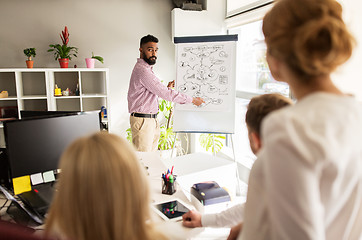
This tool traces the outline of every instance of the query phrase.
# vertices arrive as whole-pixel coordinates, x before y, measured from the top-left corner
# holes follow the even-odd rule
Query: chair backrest
[[[0,239],[13,240],[19,240],[23,239],[32,240],[43,240],[45,239],[40,237],[34,234],[34,229],[21,225],[14,223],[13,223],[6,221],[0,220]]]

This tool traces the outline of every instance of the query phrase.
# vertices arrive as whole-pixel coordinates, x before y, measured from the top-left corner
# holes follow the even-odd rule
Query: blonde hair
[[[336,0],[279,0],[271,10],[265,16],[263,22],[263,31],[269,54],[274,57],[285,62],[295,73],[302,77],[307,78],[320,76],[328,74],[335,70],[341,64],[348,60],[351,55],[354,44],[354,39],[347,29],[342,17],[342,7]]]
[[[156,231],[150,223],[149,206],[150,202],[148,186],[145,175],[131,146],[124,139],[112,134],[98,133],[93,135],[79,139],[69,146],[62,156],[60,163],[61,174],[58,189],[53,201],[46,224],[46,234],[56,233],[70,239],[87,240],[112,239],[116,240],[157,239],[165,239],[162,235]]]
[[[246,114],[245,121],[249,130],[256,133],[260,136],[260,131],[262,122],[266,116],[270,113],[274,111],[282,108],[289,105],[293,104],[292,100],[280,94],[273,93],[271,94],[266,94],[254,97],[250,100]]]

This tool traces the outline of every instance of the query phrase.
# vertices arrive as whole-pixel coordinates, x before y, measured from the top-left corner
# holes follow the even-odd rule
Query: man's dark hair
[[[158,43],[159,39],[154,36],[149,34],[141,38],[140,43],[140,47],[143,47],[141,46],[149,42],[153,42]]]

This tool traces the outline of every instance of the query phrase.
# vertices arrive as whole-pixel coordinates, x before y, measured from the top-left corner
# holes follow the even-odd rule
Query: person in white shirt
[[[347,29],[342,17],[342,7],[336,0],[278,0],[263,21],[263,31],[267,48],[267,59],[272,75],[276,80],[288,83],[297,102],[294,106],[282,109],[267,116],[262,125],[263,147],[259,152],[250,174],[243,226],[238,239],[268,240],[299,239],[307,240],[311,239],[352,240],[362,239],[362,149],[361,145],[362,133],[362,107],[353,97],[342,92],[332,81],[330,75],[337,67],[350,58],[354,44],[354,39]]]
[[[279,94],[273,93],[275,94],[266,94],[258,96],[252,98],[248,105],[245,120],[248,130],[248,135],[250,143],[250,146],[254,154],[257,154],[262,145],[260,133],[262,120],[270,113],[289,105],[292,104],[292,100]],[[243,220],[244,210],[244,204],[238,204],[222,212],[215,214],[201,214],[197,211],[193,210],[183,215],[183,225],[187,227],[232,227],[237,226],[232,231],[234,236],[238,234],[241,225],[237,225]]]

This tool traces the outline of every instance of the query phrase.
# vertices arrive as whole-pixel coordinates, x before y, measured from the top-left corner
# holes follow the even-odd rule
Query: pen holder
[[[171,195],[176,192],[176,178],[177,177],[173,176],[173,180],[169,179],[162,178],[162,194],[166,194]]]

